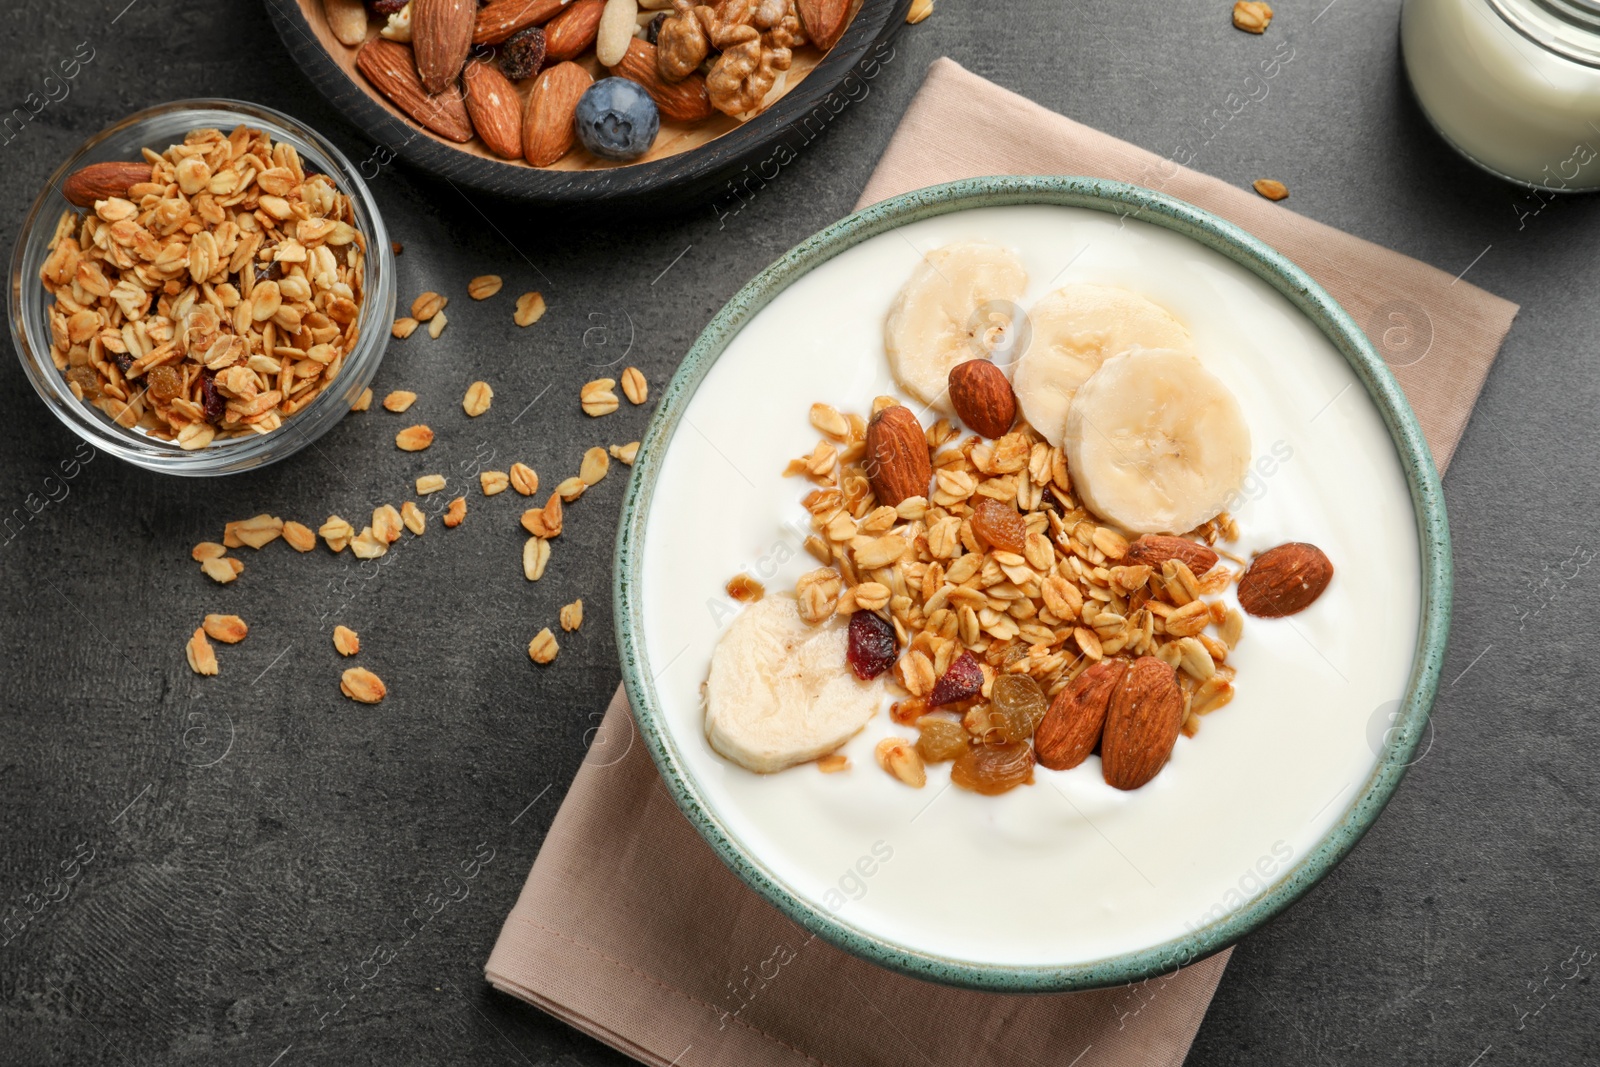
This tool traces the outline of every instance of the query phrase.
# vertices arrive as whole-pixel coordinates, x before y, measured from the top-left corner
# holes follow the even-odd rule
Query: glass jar
[[[1438,132],[1464,156],[1494,174],[1520,184],[1553,191],[1600,190],[1600,0],[1404,0],[1401,21],[1401,38],[1405,69],[1421,107]]]
[[[269,108],[231,100],[186,100],[167,104],[134,114],[88,140],[50,176],[23,225],[13,253],[9,300],[12,337],[23,368],[40,397],[67,427],[98,449],[150,470],[188,476],[209,476],[249,470],[283,459],[315,441],[341,420],[374,377],[389,339],[395,304],[395,263],[390,240],[372,195],[349,159],[319,134],[289,116]],[[71,207],[60,190],[65,177],[83,165],[110,160],[139,159],[143,147],[162,151],[196,128],[219,128],[225,133],[241,124],[266,131],[274,141],[292,144],[308,167],[330,175],[351,201],[357,229],[366,236],[365,291],[359,314],[359,336],[335,381],[275,431],[219,439],[201,450],[185,451],[175,443],[118,425],[98,409],[78,399],[52,360],[48,311],[52,298],[38,278],[60,215]]]

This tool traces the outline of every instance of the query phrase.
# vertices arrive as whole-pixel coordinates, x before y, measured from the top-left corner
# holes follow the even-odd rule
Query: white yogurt
[[[1404,473],[1381,417],[1343,357],[1286,299],[1228,259],[1164,229],[1087,210],[1026,206],[973,210],[929,219],[871,239],[805,275],[752,320],[724,353],[693,398],[663,464],[643,547],[643,633],[668,731],[708,804],[777,880],[859,930],[915,950],[973,962],[1010,965],[1086,963],[1159,944],[1217,919],[1283,876],[1345,811],[1376,762],[1369,725],[1407,686],[1420,617],[1420,547]],[[736,608],[721,590],[742,569],[780,590],[817,565],[801,547],[809,518],[799,503],[809,484],[779,477],[787,461],[816,444],[806,413],[814,400],[864,414],[874,395],[897,392],[883,356],[882,322],[893,297],[924,251],[957,239],[997,241],[1018,250],[1031,275],[1025,305],[1069,280],[1126,286],[1169,308],[1191,328],[1200,358],[1239,395],[1264,473],[1246,487],[1254,498],[1235,511],[1244,538],[1230,549],[1243,556],[1288,540],[1308,540],[1324,549],[1337,569],[1330,588],[1311,609],[1287,621],[1250,620],[1230,662],[1238,668],[1236,700],[1205,719],[1197,738],[1180,738],[1171,761],[1154,782],[1131,794],[1104,785],[1097,756],[1069,772],[1036,769],[1036,783],[994,799],[949,787],[949,764],[931,767],[926,788],[911,790],[876,767],[871,749],[882,736],[912,734],[882,714],[845,748],[853,770],[826,776],[809,765],[762,777],[719,758],[704,741],[699,690],[723,624]]]

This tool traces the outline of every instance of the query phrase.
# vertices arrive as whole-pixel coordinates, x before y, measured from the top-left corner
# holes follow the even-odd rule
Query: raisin
[[[937,717],[927,716],[917,720],[919,735],[916,746],[918,752],[926,762],[933,763],[951,761],[965,754],[969,747],[967,730],[958,723]]]
[[[1046,697],[1038,683],[1030,676],[1019,674],[1003,674],[996,678],[991,690],[991,700],[995,708],[1001,712],[1014,727],[1008,731],[1010,740],[1023,740],[1031,736],[1048,709]]]
[[[867,681],[885,672],[895,661],[897,649],[895,632],[892,625],[873,612],[857,611],[852,614],[848,628],[848,641],[847,660],[857,677]]]
[[[269,280],[276,281],[283,277],[283,265],[275,259],[268,263],[257,262],[255,269],[255,281],[258,283]]]
[[[668,16],[664,11],[656,15],[649,23],[647,29],[647,42],[653,45],[658,44],[659,33]]]
[[[1011,506],[991,497],[984,497],[975,505],[970,521],[974,536],[991,548],[1021,555],[1024,551],[1027,532],[1026,524],[1020,515]]]
[[[952,782],[959,787],[985,795],[997,795],[1033,780],[1034,756],[1030,745],[1020,742],[993,745],[989,744],[976,746],[955,760],[951,775]]]
[[[936,683],[928,700],[929,706],[934,707],[961,702],[975,697],[981,690],[984,680],[982,669],[970,652],[963,651],[950,665],[944,674]]]
[[[126,374],[134,361],[132,354],[127,352],[121,352],[117,353],[113,353],[113,358],[120,371]]]
[[[499,63],[501,71],[512,81],[520,81],[537,75],[542,68],[546,57],[546,38],[543,28],[536,26],[528,26],[507,38],[500,47]]]
[[[152,369],[147,376],[149,394],[158,401],[166,402],[177,396],[182,389],[184,377],[172,366],[162,365]]]
[[[225,399],[215,385],[214,381],[215,375],[210,369],[203,371],[201,380],[202,402],[204,418],[209,422],[215,424],[221,421],[225,408]]]

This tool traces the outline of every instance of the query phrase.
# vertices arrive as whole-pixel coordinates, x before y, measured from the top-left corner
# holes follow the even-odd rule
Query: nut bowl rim
[[[726,865],[760,895],[800,925],[861,958],[921,980],[1002,993],[1069,992],[1119,985],[1168,974],[1224,950],[1295,903],[1353,849],[1394,794],[1426,730],[1445,655],[1452,603],[1452,553],[1442,486],[1430,451],[1415,415],[1389,368],[1351,316],[1301,268],[1239,227],[1175,197],[1126,183],[1085,177],[978,177],[916,190],[860,210],[804,240],[736,293],[699,336],[668,386],[645,434],[624,497],[615,552],[613,586],[616,631],[625,689],[640,732],[674,801]],[[647,521],[665,452],[698,386],[742,327],[795,280],[845,250],[906,223],[965,209],[1026,204],[1065,206],[1139,217],[1225,255],[1265,281],[1311,321],[1345,358],[1379,410],[1404,472],[1417,522],[1421,587],[1419,627],[1408,685],[1377,762],[1331,829],[1274,884],[1232,913],[1187,935],[1139,950],[1086,963],[1026,966],[983,964],[917,951],[844,923],[825,909],[801,898],[737,837],[704,799],[659,708],[643,631],[642,576]]]
[[[371,382],[385,353],[396,300],[395,262],[389,236],[375,200],[349,159],[323,135],[286,113],[259,104],[226,98],[197,98],[169,102],[134,112],[83,141],[48,177],[25,218],[13,248],[8,308],[13,346],[33,389],[60,421],[90,445],[144,469],[181,476],[204,477],[237,473],[275,463],[314,443],[338,423]],[[73,208],[60,191],[65,178],[82,165],[112,158],[103,151],[109,141],[170,122],[185,129],[251,124],[289,142],[314,166],[333,176],[352,200],[358,229],[367,239],[366,290],[360,312],[360,335],[337,381],[276,430],[266,434],[232,437],[194,451],[118,426],[102,412],[75,398],[51,359],[47,311],[49,295],[38,281],[38,269],[61,211]],[[141,148],[166,136],[138,138]]]

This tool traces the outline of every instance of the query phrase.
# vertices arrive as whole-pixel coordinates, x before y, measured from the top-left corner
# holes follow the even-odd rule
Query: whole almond
[[[477,12],[471,38],[473,44],[498,44],[525,27],[542,23],[563,12],[564,0],[494,0]]]
[[[1328,586],[1333,574],[1333,566],[1325,554],[1315,546],[1307,543],[1288,543],[1271,549],[1255,558],[1239,581],[1238,594],[1240,605],[1247,613],[1258,617],[1273,618],[1291,615],[1303,610],[1316,600]]]
[[[411,49],[404,45],[373,36],[358,52],[356,63],[359,70],[375,88],[412,119],[448,140],[464,144],[473,138],[473,127],[459,87],[453,85],[435,96],[428,93],[419,77]]]
[[[1158,571],[1167,560],[1175,559],[1184,563],[1195,576],[1204,574],[1217,564],[1218,554],[1206,545],[1180,537],[1164,535],[1144,535],[1133,541],[1120,561],[1126,565],[1147,565]]]
[[[1180,729],[1184,711],[1184,699],[1173,667],[1152,656],[1145,656],[1133,661],[1111,695],[1101,740],[1102,772],[1106,783],[1121,790],[1137,789],[1155,777],[1170,757]]]
[[[528,99],[522,125],[522,146],[524,158],[535,166],[547,166],[561,159],[571,148],[575,140],[574,118],[578,101],[593,81],[589,73],[574,62],[559,62],[538,75]]]
[[[73,172],[62,183],[61,191],[70,204],[82,208],[93,208],[96,201],[115,197],[128,199],[132,185],[149,182],[151,178],[151,165],[146,162],[107,161],[88,165]]]
[[[710,117],[714,112],[704,76],[696,72],[675,83],[664,80],[659,73],[656,47],[647,41],[631,38],[621,60],[611,68],[611,74],[632,80],[645,89],[657,106],[663,119],[685,123],[693,123]]]
[[[337,39],[346,46],[355,47],[360,45],[366,37],[368,26],[366,7],[362,0],[323,0],[323,6],[329,28]]]
[[[568,7],[545,25],[546,58],[549,63],[577,58],[594,44],[606,0],[575,0]]]
[[[848,22],[852,0],[797,0],[796,9],[808,37],[821,51],[826,51],[834,45],[842,34]]]
[[[1120,658],[1094,664],[1077,677],[1055,698],[1035,732],[1034,743],[1038,761],[1047,768],[1058,770],[1070,769],[1082,763],[1100,741],[1110,701],[1127,670],[1127,662]]]
[[[521,139],[522,103],[512,83],[494,65],[475,59],[466,67],[463,76],[466,103],[473,126],[486,145],[498,155],[511,160],[522,155]]]
[[[926,497],[932,476],[930,455],[924,431],[914,414],[901,404],[882,408],[871,420],[866,431],[866,469],[870,483],[880,503],[893,508],[909,497]]]
[[[955,365],[948,374],[948,388],[951,401],[959,418],[969,427],[986,438],[995,439],[1007,433],[1015,420],[1017,408],[1016,399],[1010,383],[1001,369],[988,359],[974,359]]]
[[[472,44],[476,15],[476,0],[411,0],[412,14],[412,42],[421,82],[429,94],[438,94],[453,86],[465,63]]]

